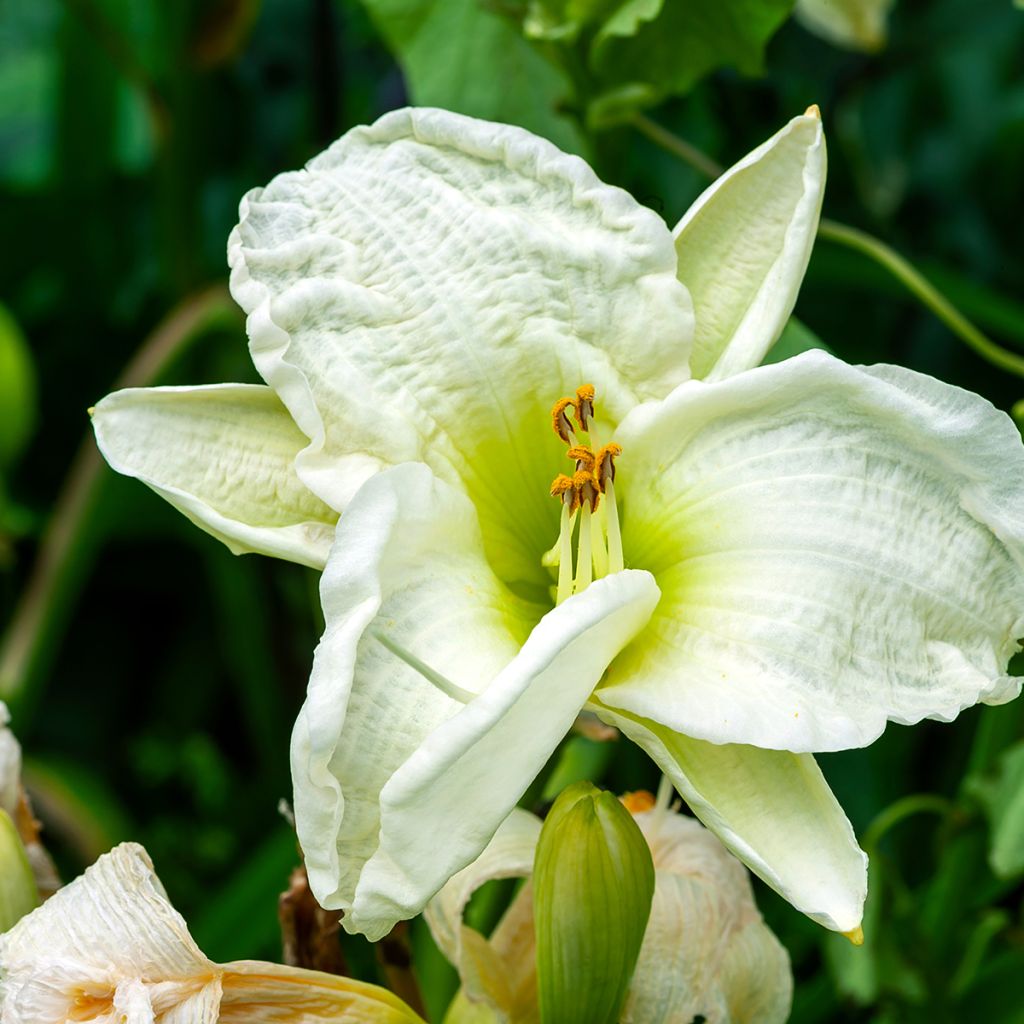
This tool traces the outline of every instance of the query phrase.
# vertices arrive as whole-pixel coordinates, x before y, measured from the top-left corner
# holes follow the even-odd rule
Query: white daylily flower
[[[16,813],[20,797],[21,781],[21,753],[20,746],[9,728],[10,714],[5,704],[0,700],[0,809],[5,811],[13,818]]]
[[[1011,420],[978,397],[899,367],[854,368],[817,352],[755,370],[792,310],[815,231],[826,171],[821,123],[812,108],[710,186],[672,235],[656,215],[599,181],[582,161],[521,130],[433,110],[401,110],[348,134],[311,164],[247,195],[229,246],[233,293],[248,313],[251,355],[270,388],[155,389],[115,393],[96,408],[97,440],[114,468],[144,480],[235,550],[259,550],[321,565],[333,519],[342,515],[320,587],[327,625],[291,746],[297,822],[313,890],[325,907],[345,909],[345,927],[376,937],[420,909],[448,878],[479,855],[585,703],[647,749],[704,822],[756,873],[812,918],[843,933],[858,929],[866,882],[864,855],[810,753],[871,743],[889,720],[949,719],[976,701],[1002,702],[1020,690],[1005,668],[1024,626],[1024,450]],[[551,429],[551,403],[583,386],[554,408],[556,429],[577,447],[577,476],[555,481],[562,506],[547,496],[552,475],[568,465]]]
[[[60,881],[51,858],[39,839],[39,824],[35,820],[22,786],[22,751],[18,741],[8,726],[10,715],[5,703],[0,700],[0,809],[10,816],[18,831],[39,892],[46,898],[60,887]]]
[[[194,943],[181,916],[173,909],[143,847],[123,843],[0,937],[0,1024],[62,1024],[67,1021],[97,1024],[322,1024],[423,1024],[420,1018],[388,991],[351,979],[264,962],[244,961],[221,965],[209,961]]]
[[[780,1024],[788,1018],[793,993],[788,955],[758,913],[746,872],[714,836],[694,820],[660,807],[636,811],[635,818],[650,846],[655,869],[655,892],[647,928],[621,1020],[638,1024],[684,1024],[701,1017],[712,1024]],[[529,883],[518,893],[488,939],[462,922],[470,896],[488,880],[530,876],[541,822],[523,810],[513,811],[478,860],[454,876],[428,905],[424,914],[438,945],[459,972],[463,989],[448,1020],[453,1024],[479,1020],[483,1024],[537,1020],[532,890]]]
[[[795,15],[807,29],[836,45],[854,50],[875,51],[880,49],[886,44],[888,15],[896,0],[796,0]]]

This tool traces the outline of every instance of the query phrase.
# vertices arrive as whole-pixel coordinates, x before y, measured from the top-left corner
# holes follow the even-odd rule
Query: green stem
[[[932,794],[914,794],[896,801],[878,814],[864,834],[862,844],[869,856],[874,856],[880,842],[891,829],[909,817],[921,813],[932,813],[944,818],[952,809],[953,805],[947,798]]]
[[[634,113],[630,122],[643,134],[662,148],[677,156],[707,178],[713,180],[724,174],[725,168],[683,138],[671,132],[641,113]]]
[[[867,256],[887,270],[956,335],[980,356],[1000,368],[1024,378],[1024,357],[1003,348],[987,337],[953,306],[912,264],[884,242],[865,232],[823,217],[819,224],[818,237],[846,246]]]
[[[25,698],[30,679],[35,677],[43,648],[55,646],[44,642],[50,635],[73,586],[76,568],[75,549],[95,499],[103,465],[90,432],[82,442],[57,501],[31,573],[0,646],[0,699],[10,702]],[[238,315],[225,286],[216,285],[186,298],[156,327],[118,380],[116,387],[142,386],[154,382],[189,344],[219,319]]]
[[[908,261],[883,241],[863,231],[823,217],[819,224],[818,237],[845,246],[870,258],[890,273],[916,298],[977,354],[997,367],[1024,378],[1024,356],[1011,352],[991,340],[959,311]],[[724,169],[712,159],[688,142],[641,114],[635,114],[631,120],[635,128],[659,146],[678,157],[710,180],[719,177]]]

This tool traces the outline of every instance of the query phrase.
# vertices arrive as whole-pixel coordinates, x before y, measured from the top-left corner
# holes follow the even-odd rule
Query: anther
[[[594,475],[601,492],[605,492],[609,483],[613,483],[615,479],[615,459],[622,454],[622,448],[613,442],[604,446],[599,450],[594,458]]]
[[[585,470],[588,472],[593,472],[595,465],[595,455],[589,447],[580,445],[576,445],[569,448],[566,453],[567,457],[576,461],[576,471]]]
[[[593,473],[585,469],[580,469],[573,475],[572,483],[579,496],[578,500],[583,505],[587,505],[592,513],[597,510],[601,494]]]
[[[574,404],[576,413],[576,418],[581,430],[589,433],[589,424],[594,415],[594,407],[595,387],[589,383],[577,388]]]
[[[580,505],[580,492],[577,487],[574,479],[564,474],[559,474],[552,482],[550,490],[551,496],[561,498],[562,504],[568,507],[570,513],[574,512]]]
[[[574,440],[574,429],[571,421],[566,411],[569,407],[576,407],[576,400],[563,397],[554,404],[551,414],[553,431],[567,444],[572,444]]]

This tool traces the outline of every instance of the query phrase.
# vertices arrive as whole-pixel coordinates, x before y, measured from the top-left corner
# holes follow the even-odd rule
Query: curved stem
[[[867,256],[887,270],[942,322],[979,355],[996,366],[1020,376],[1024,376],[1024,357],[1003,348],[991,340],[962,315],[911,263],[884,242],[865,232],[823,217],[819,224],[818,237],[846,246]]]
[[[819,224],[818,237],[849,248],[871,258],[896,278],[904,287],[977,354],[999,368],[1024,378],[1024,356],[1009,351],[990,339],[970,321],[932,285],[911,263],[883,241],[863,231],[823,217]],[[712,159],[688,142],[640,113],[630,118],[633,126],[652,141],[710,179],[718,178],[725,170]]]
[[[80,446],[57,501],[26,586],[0,644],[0,698],[11,701],[23,696],[53,619],[59,612],[60,596],[73,569],[73,553],[83,525],[93,504],[104,463],[98,453],[90,431]],[[218,317],[235,315],[237,310],[224,286],[216,285],[186,298],[159,323],[127,366],[116,384],[118,388],[150,384],[162,374],[173,360]]]
[[[707,178],[714,179],[722,175],[726,169],[686,140],[666,129],[645,115],[636,112],[631,119],[631,123],[644,135],[667,151],[677,156]]]
[[[891,829],[909,817],[921,813],[929,813],[944,817],[952,810],[952,802],[946,798],[932,794],[914,794],[896,801],[878,814],[864,833],[862,844],[869,857],[874,855],[880,842]]]

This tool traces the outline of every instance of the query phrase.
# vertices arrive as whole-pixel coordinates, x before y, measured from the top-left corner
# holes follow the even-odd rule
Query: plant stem
[[[97,493],[104,464],[89,433],[79,447],[47,527],[31,573],[0,646],[0,698],[9,701],[23,698],[51,624],[68,598],[64,592],[74,570],[74,550]],[[153,330],[117,381],[116,388],[151,384],[187,346],[218,318],[237,311],[223,285],[213,286],[184,299]]]
[[[945,817],[953,808],[951,801],[946,798],[932,794],[915,794],[903,798],[891,804],[878,814],[864,833],[862,844],[869,856],[874,856],[880,841],[891,829],[904,820],[919,813],[930,813]]]
[[[1004,370],[1024,378],[1024,356],[1007,350],[989,338],[969,320],[932,285],[911,263],[883,241],[861,230],[823,217],[819,223],[818,237],[847,247],[868,257],[885,269],[957,336],[982,358]],[[720,176],[724,170],[718,163],[688,142],[638,112],[630,119],[634,127],[657,145],[675,155],[702,174],[712,180]]]
[[[910,262],[881,240],[863,231],[823,217],[819,223],[818,237],[842,245],[866,255],[891,273],[913,295],[955,334],[980,356],[995,365],[1019,376],[1024,376],[1024,357],[1003,348],[991,340],[962,315]]]

